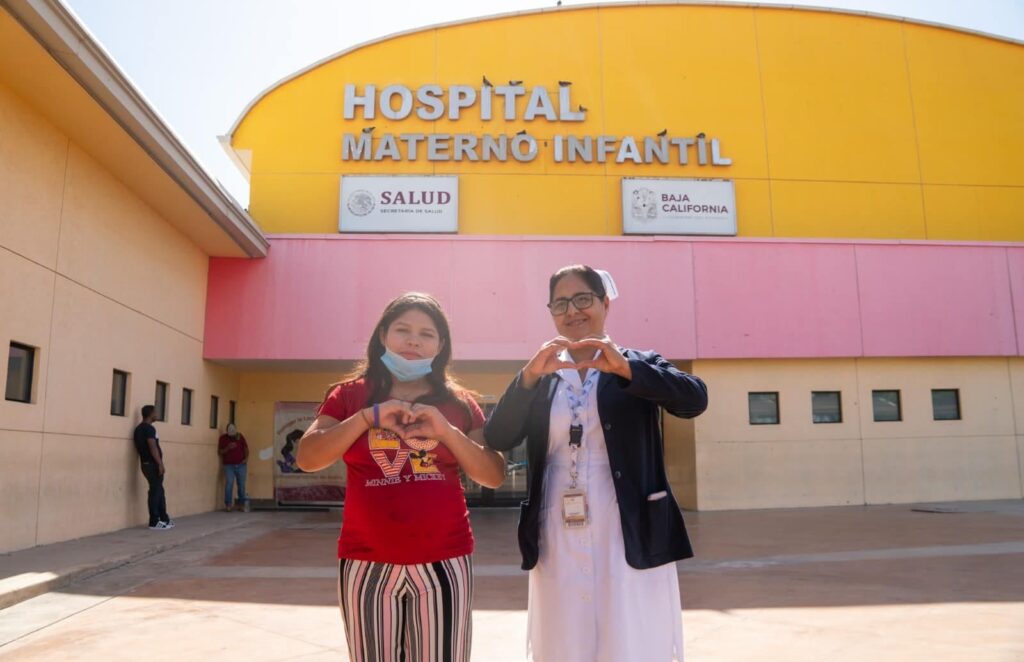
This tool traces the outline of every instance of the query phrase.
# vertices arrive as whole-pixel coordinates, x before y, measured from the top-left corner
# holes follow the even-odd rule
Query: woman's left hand
[[[632,373],[629,363],[621,353],[617,345],[607,336],[592,336],[573,343],[574,347],[590,347],[601,351],[595,358],[577,363],[577,368],[593,368],[599,371],[619,376],[627,380],[632,380]]]
[[[434,406],[419,403],[412,404],[410,422],[405,428],[403,437],[411,438],[425,438],[443,441],[452,429],[444,415]]]

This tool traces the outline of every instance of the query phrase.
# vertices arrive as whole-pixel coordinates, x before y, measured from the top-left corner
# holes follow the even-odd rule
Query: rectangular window
[[[5,400],[26,403],[31,403],[34,372],[35,354],[36,348],[11,341],[9,349],[9,355],[7,367],[6,390]]]
[[[236,414],[236,402],[233,400],[229,400],[229,417],[228,424],[235,424],[236,422],[235,418]]]
[[[874,421],[879,422],[897,422],[902,420],[900,390],[872,390],[873,413]]]
[[[129,373],[115,369],[113,370],[110,415],[121,416],[125,416],[126,403],[128,387]]]
[[[156,420],[161,421],[166,421],[166,408],[167,402],[168,384],[157,380],[154,401],[154,405],[156,416]]]
[[[214,395],[215,396],[211,396],[209,426],[212,429],[218,429],[219,401],[219,397]]]
[[[841,393],[837,391],[812,391],[812,420],[814,424],[838,423],[842,423]]]
[[[193,393],[192,389],[183,388],[182,393],[182,398],[181,421],[182,425],[191,425],[192,411],[192,397]]]
[[[761,425],[780,424],[779,409],[779,396],[778,392],[748,392],[749,420],[750,425]]]
[[[932,389],[933,420],[960,420],[961,418],[959,395],[958,389]]]

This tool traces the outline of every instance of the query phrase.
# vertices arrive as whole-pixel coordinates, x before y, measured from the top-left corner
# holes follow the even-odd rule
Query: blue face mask
[[[418,359],[412,360],[395,353],[387,348],[381,360],[395,378],[402,382],[407,382],[422,378],[431,373],[433,358]]]

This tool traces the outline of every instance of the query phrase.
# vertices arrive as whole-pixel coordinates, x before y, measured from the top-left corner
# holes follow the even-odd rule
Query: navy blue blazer
[[[633,378],[628,381],[616,375],[602,373],[598,381],[597,402],[619,507],[627,563],[634,568],[645,569],[693,556],[681,513],[666,477],[660,419],[660,408],[682,418],[696,417],[707,408],[707,388],[700,379],[682,372],[655,352],[624,349],[623,353],[630,365]],[[526,440],[530,473],[529,498],[522,503],[518,531],[523,570],[531,570],[537,563],[540,532],[539,513],[544,499],[543,484],[547,456],[550,410],[559,377],[555,374],[544,376],[531,390],[521,386],[521,371],[509,386],[486,423],[484,433],[488,447],[505,452]],[[666,498],[647,500],[660,492],[667,492]]]

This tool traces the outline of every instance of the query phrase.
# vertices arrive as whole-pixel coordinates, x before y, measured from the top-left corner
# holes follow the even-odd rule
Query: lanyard
[[[582,412],[588,400],[589,394],[598,379],[599,371],[591,369],[583,382],[581,390],[577,393],[575,387],[570,381],[566,380],[566,392],[571,414],[571,423],[569,433],[570,459],[571,463],[570,472],[571,483],[569,489],[576,489],[578,474],[578,455],[583,439]]]

